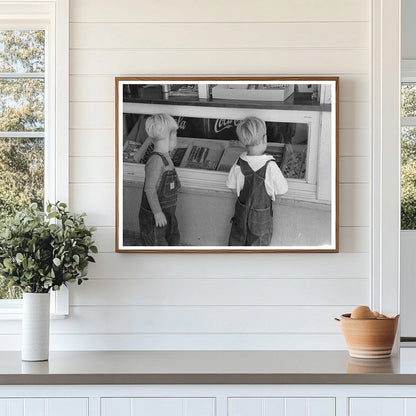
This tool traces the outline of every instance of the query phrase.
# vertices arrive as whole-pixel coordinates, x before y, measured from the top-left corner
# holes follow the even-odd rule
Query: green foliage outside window
[[[416,127],[403,127],[401,137],[401,230],[412,230],[416,229]],[[416,117],[416,85],[412,84],[405,84],[402,86],[401,117]]]
[[[416,229],[416,128],[402,128],[401,151],[401,230],[412,230]]]
[[[43,206],[44,196],[44,137],[0,137],[0,229],[4,224],[5,220],[13,216],[15,212],[34,203]],[[0,132],[4,133],[11,132],[44,132],[44,80],[40,77],[13,78],[13,74],[0,80]],[[45,31],[4,31],[0,30],[0,72],[9,74],[44,73],[45,69]],[[0,279],[0,298],[21,298],[21,292],[15,288],[9,288],[3,279]]]

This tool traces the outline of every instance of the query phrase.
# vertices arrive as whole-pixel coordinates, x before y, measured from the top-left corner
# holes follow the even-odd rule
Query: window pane
[[[44,192],[44,140],[41,138],[0,138],[0,224],[7,218],[11,216],[15,211],[32,202],[36,202],[40,207],[43,206]],[[8,288],[3,279],[0,279],[0,299],[12,299],[21,298],[21,291],[17,288]]]
[[[45,72],[45,30],[35,31],[0,30],[0,72],[7,73],[13,72],[22,73],[41,73]]]
[[[38,79],[0,79],[0,131],[4,132],[11,131],[44,131],[44,80]]]
[[[19,287],[13,286],[14,287],[9,287],[4,279],[0,278],[0,299],[22,299],[23,297],[22,291]]]
[[[416,127],[403,127],[401,130],[401,230],[412,230],[416,229]]]
[[[32,202],[37,202],[39,206],[43,206],[44,171],[44,138],[0,138],[0,218],[3,219],[12,214],[13,208],[18,208],[27,205]]]
[[[416,116],[416,83],[403,83],[401,90],[401,113],[402,117],[412,117]]]

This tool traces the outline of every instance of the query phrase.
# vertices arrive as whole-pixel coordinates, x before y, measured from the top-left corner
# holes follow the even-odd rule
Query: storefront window
[[[178,144],[171,159],[177,167],[228,172],[238,157],[245,149],[239,144],[235,129],[240,120],[187,117],[178,116],[174,117],[178,124]],[[297,179],[305,179],[306,169],[306,162],[309,134],[309,126],[305,123],[273,122],[266,122],[268,147],[266,152],[273,155],[286,178]],[[145,164],[153,149],[153,145],[147,138],[144,127],[145,121],[148,115],[142,114],[124,114],[125,127],[124,144],[124,161]]]

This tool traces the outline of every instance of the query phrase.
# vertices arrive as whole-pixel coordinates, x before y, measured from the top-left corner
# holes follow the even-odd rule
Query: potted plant
[[[85,280],[89,262],[95,262],[92,253],[98,253],[92,237],[94,229],[85,225],[84,220],[85,214],[71,214],[64,203],[47,204],[46,213],[38,209],[37,205],[33,204],[18,212],[4,223],[0,230],[0,276],[5,279],[10,286],[17,286],[23,290],[23,314],[22,331],[23,335],[22,350],[22,359],[26,361],[39,361],[48,359],[49,349],[49,326],[50,290],[59,290],[61,286],[76,281],[79,285]]]

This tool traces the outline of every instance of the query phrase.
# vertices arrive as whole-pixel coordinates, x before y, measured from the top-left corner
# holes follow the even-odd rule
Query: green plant
[[[402,128],[401,147],[401,230],[416,230],[416,129],[407,127]]]
[[[20,287],[24,292],[37,293],[48,293],[51,289],[56,290],[72,281],[77,281],[79,285],[85,280],[88,264],[95,261],[91,254],[98,252],[91,235],[95,229],[85,225],[84,220],[85,214],[71,214],[67,209],[66,204],[58,202],[54,204],[48,203],[45,213],[38,210],[37,204],[32,204],[18,212],[6,221],[0,232],[0,276],[6,280],[8,285]]]

